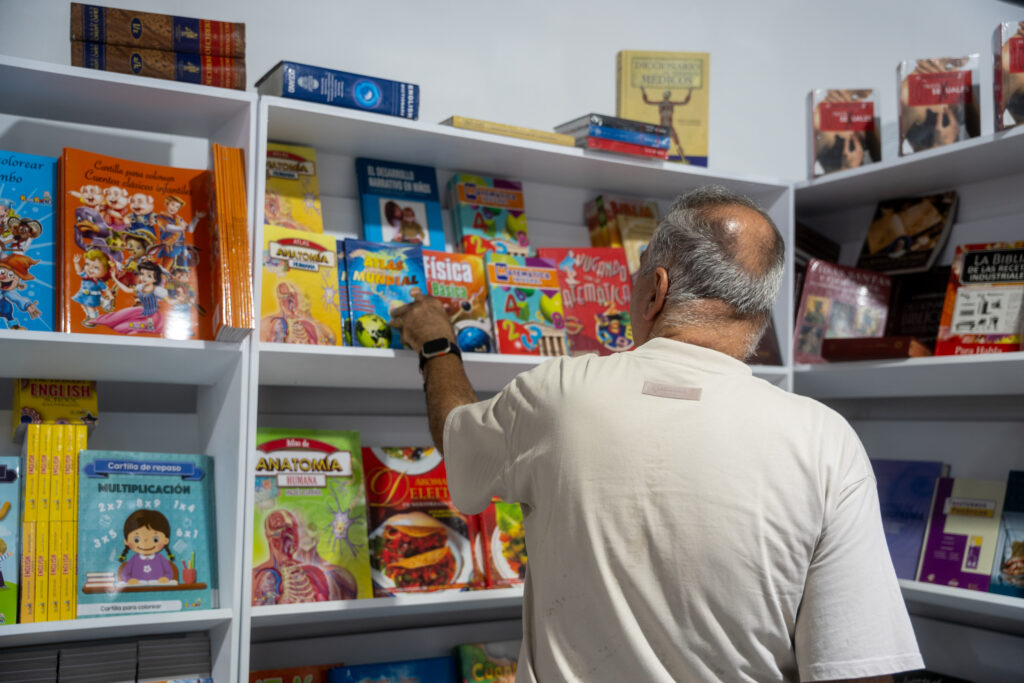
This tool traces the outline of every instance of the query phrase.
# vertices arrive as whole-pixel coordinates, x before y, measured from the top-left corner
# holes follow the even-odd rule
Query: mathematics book
[[[457,344],[462,351],[489,353],[494,351],[493,330],[488,312],[483,257],[478,255],[429,251],[424,250],[423,256],[429,294],[441,302],[455,330]]]
[[[363,464],[358,432],[269,428],[261,428],[257,430],[252,570],[252,605],[268,605],[334,601],[372,597],[367,539],[367,524]]]
[[[967,244],[957,246],[945,297],[935,351],[935,355],[965,355],[1020,351],[1022,336],[1022,303],[1024,299],[1024,242],[994,242],[979,244]]]
[[[499,353],[548,356],[567,355],[568,347],[558,271],[553,263],[545,259],[487,252],[485,261],[491,310]]]
[[[316,150],[310,147],[273,142],[268,142],[267,148],[264,224],[317,233],[323,233],[323,220],[318,181]]]
[[[427,287],[422,250],[418,245],[384,244],[351,239],[346,239],[345,252],[351,323],[352,345],[371,348],[403,348],[400,332],[389,326],[392,310],[413,301],[413,293],[425,293]]]
[[[361,158],[355,160],[362,215],[364,240],[371,242],[382,242],[415,245],[439,251],[446,249],[439,192],[435,169],[431,167]]]
[[[629,350],[633,347],[632,330],[629,315],[629,305],[631,294],[631,280],[624,250],[620,248],[543,248],[538,250],[538,257],[546,259],[555,265],[558,271],[566,333],[571,354],[596,353],[606,355],[619,351]]]
[[[797,314],[794,335],[794,363],[819,363],[824,361],[820,351],[825,338],[880,337],[884,334],[892,279],[884,274],[840,265],[812,258],[808,264]]]
[[[925,461],[872,460],[871,462],[877,484],[882,520],[889,552],[898,578],[914,580],[919,560],[936,483],[939,477],[948,476],[949,466],[941,462]]]
[[[616,116],[623,118],[660,125],[668,128],[671,141],[667,160],[708,167],[709,53],[661,52],[622,50],[617,55]]]
[[[886,200],[879,203],[867,233],[866,238],[857,262],[857,267],[893,275],[909,273],[925,272],[932,268],[944,247],[953,224],[959,197],[954,191],[928,196]]]
[[[448,184],[449,203],[456,242],[464,253],[482,255],[489,251],[522,255],[526,255],[531,251],[525,211],[523,187],[520,181],[462,173],[455,173]]]

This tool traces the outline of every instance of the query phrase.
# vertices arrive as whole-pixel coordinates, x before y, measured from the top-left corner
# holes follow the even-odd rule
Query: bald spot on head
[[[720,227],[722,243],[737,265],[754,277],[760,277],[766,274],[772,265],[773,247],[777,238],[776,232],[765,218],[756,210],[738,205],[726,205],[707,209],[705,216]]]

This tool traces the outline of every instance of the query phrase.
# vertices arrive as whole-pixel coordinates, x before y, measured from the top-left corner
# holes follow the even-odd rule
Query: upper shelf
[[[707,169],[656,160],[642,159],[501,136],[329,106],[276,97],[262,97],[261,114],[265,116],[268,139],[316,146],[319,151],[355,157],[387,158],[388,153],[404,162],[448,169],[465,169],[492,175],[527,178],[534,182],[644,196],[670,197],[701,185],[720,184],[745,194],[760,195],[785,191],[789,185],[779,180],[746,176],[716,174]]]
[[[841,399],[891,397],[987,396],[1024,394],[1024,352],[962,356],[945,356],[877,361],[840,362],[811,365],[799,365],[794,368],[794,392],[819,399]]]
[[[221,88],[126,75],[0,55],[0,79],[3,95],[0,111],[8,115],[203,138],[212,137],[231,118],[249,109],[256,101],[256,94]]]
[[[1024,126],[1003,132],[974,138],[943,147],[831,174],[815,179],[796,183],[794,199],[798,213],[827,212],[860,205],[873,204],[882,199],[910,196],[939,191],[1004,176],[1024,173]]]

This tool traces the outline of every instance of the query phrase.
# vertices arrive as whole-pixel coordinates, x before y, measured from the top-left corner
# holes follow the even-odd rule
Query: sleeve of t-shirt
[[[795,651],[801,681],[817,681],[878,676],[924,667],[885,540],[875,480],[863,448],[851,428],[843,444],[851,457],[845,460],[853,463],[826,513],[821,536],[813,555],[795,628]]]

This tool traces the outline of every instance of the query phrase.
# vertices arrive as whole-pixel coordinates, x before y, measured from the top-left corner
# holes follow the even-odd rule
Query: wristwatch
[[[421,374],[427,361],[434,358],[450,354],[454,354],[461,359],[462,357],[461,351],[457,345],[448,338],[438,338],[424,343],[419,353],[419,369]]]

